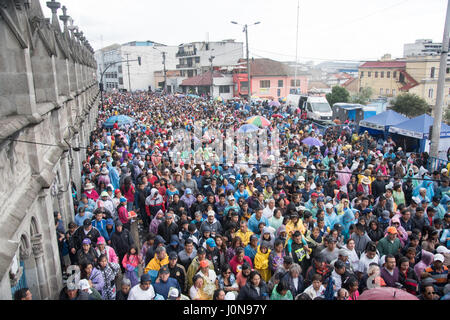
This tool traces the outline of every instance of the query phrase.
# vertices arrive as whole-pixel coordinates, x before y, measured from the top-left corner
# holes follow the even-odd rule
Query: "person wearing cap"
[[[95,191],[95,187],[93,184],[89,182],[84,186],[84,190],[83,194],[85,194],[88,198],[93,200],[95,202],[98,200],[99,196],[96,190]]]
[[[235,212],[239,212],[240,211],[240,207],[237,203],[236,198],[235,200],[234,196],[231,195],[227,197],[228,202],[228,206],[225,208],[224,213],[224,217],[225,219],[228,215],[229,210],[233,209]]]
[[[182,265],[176,262],[178,262],[178,257],[177,253],[173,252],[172,251],[169,255],[169,264],[167,265],[168,269],[170,272],[170,277],[176,279],[178,282],[180,289],[181,287],[181,292],[186,292],[187,290],[186,275],[186,271],[183,265]]]
[[[434,255],[434,259],[432,264],[423,271],[424,272],[429,274],[435,281],[435,286],[437,287],[439,295],[442,295],[444,286],[448,283],[448,267],[444,265],[445,258],[444,258],[443,254],[438,253]]]
[[[82,247],[77,251],[76,256],[78,263],[80,263],[83,261],[88,261],[93,264],[95,264],[97,260],[97,256],[93,248],[92,249],[91,241],[89,238],[85,238],[82,242]]]
[[[168,300],[169,292],[171,288],[175,288],[179,291],[181,291],[180,285],[179,284],[177,280],[171,277],[170,276],[170,271],[168,266],[164,264],[160,269],[158,273],[158,277],[157,278],[153,285],[155,292],[155,293],[161,295],[164,299]]]
[[[330,235],[327,238],[327,245],[319,254],[323,256],[325,259],[326,263],[330,264],[332,261],[337,259],[339,255],[339,249],[336,247],[337,241],[335,238]]]
[[[221,264],[220,266],[220,254],[215,241],[213,238],[209,238],[205,241],[206,251],[206,258],[213,263],[216,274],[220,273]]]
[[[387,228],[387,235],[380,240],[377,245],[377,248],[380,255],[382,258],[382,256],[390,254],[394,256],[398,254],[401,248],[401,243],[397,236],[398,232],[396,228],[393,226]]]
[[[140,283],[134,286],[130,291],[128,296],[128,300],[152,300],[154,299],[156,295],[153,287],[151,284],[151,278],[149,274],[146,273],[142,275],[140,279]]]
[[[173,235],[178,235],[178,226],[174,221],[174,212],[170,210],[165,215],[165,220],[158,225],[158,229],[157,233],[164,239],[166,243],[170,243]]]
[[[106,244],[106,241],[104,237],[100,237],[97,239],[97,243],[95,248],[95,252],[97,256],[104,255],[106,255],[108,262],[113,263],[119,263],[118,257],[114,249]]]
[[[134,240],[131,233],[127,229],[123,228],[123,224],[118,220],[115,224],[115,230],[111,236],[111,246],[115,251],[118,256],[120,262],[122,261],[125,255],[134,244]],[[125,272],[125,270],[121,264],[122,271]]]
[[[214,270],[214,266],[213,263],[206,258],[206,250],[205,248],[200,246],[197,250],[197,255],[192,261],[189,266],[187,270],[187,287],[190,288],[193,284],[193,278],[194,276],[198,271],[200,267],[200,262],[205,260],[206,261],[207,261],[211,270]]]
[[[99,205],[101,201],[101,206],[108,211],[110,216],[113,217],[115,216],[116,210],[116,209],[112,200],[108,192],[107,191],[103,191],[100,196],[100,198],[97,202],[97,205],[96,210],[99,206]]]
[[[69,243],[70,247],[70,251],[75,255],[78,251],[78,250],[82,249],[82,243],[85,238],[88,238],[91,242],[95,244],[100,236],[101,236],[98,230],[92,226],[90,218],[83,221],[83,226],[78,227],[75,231],[72,236],[73,241]]]
[[[325,206],[325,217],[324,215],[325,226],[331,230],[338,221],[339,220],[337,215],[335,212],[334,207],[332,203],[327,203]]]
[[[205,259],[199,262],[199,271],[195,275],[199,275],[203,278],[203,282],[202,291],[208,296],[207,300],[212,300],[212,297],[214,292],[217,288],[216,282],[217,278],[217,274],[214,270],[209,268],[210,262],[209,260]]]

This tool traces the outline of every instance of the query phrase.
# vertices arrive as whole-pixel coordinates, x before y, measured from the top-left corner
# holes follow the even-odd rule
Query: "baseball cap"
[[[83,279],[79,281],[79,285],[81,290],[86,290],[86,289],[90,290],[87,292],[92,293],[92,289],[91,291],[90,286],[88,280],[84,279]]]
[[[91,225],[92,223],[91,219],[87,218],[89,219],[85,219],[83,222],[83,226],[86,227]]]
[[[170,252],[169,256],[169,260],[173,260],[178,258],[178,256],[176,252],[172,251],[173,252]]]
[[[116,194],[120,193],[121,192],[120,189],[117,189],[113,192]]]
[[[215,239],[209,238],[206,240],[206,244],[211,247],[216,247],[216,244],[214,240]]]
[[[349,250],[345,249],[340,249],[339,251],[339,255],[343,256],[344,257],[349,257],[350,253]]]
[[[179,292],[177,288],[171,287],[169,290],[168,296],[167,300],[176,300],[179,296]]]
[[[314,192],[314,193],[311,194],[311,197],[318,197],[318,194]]]
[[[209,211],[208,212],[208,217],[211,216],[215,216],[215,212],[211,210]]]
[[[146,282],[147,282],[151,281],[151,276],[147,273],[143,274],[142,273],[140,280],[141,283]]]
[[[203,247],[199,247],[197,250],[197,254],[205,254],[206,252],[205,248]]]
[[[387,232],[392,234],[396,234],[398,233],[396,228],[391,226],[392,227],[388,227],[387,230]]]
[[[165,265],[161,267],[159,271],[159,274],[166,274],[170,273],[170,270],[169,270],[167,265]]]
[[[327,203],[325,206],[326,209],[330,209],[334,207],[333,206],[331,203]]]
[[[229,196],[228,199],[228,201],[235,200],[234,196]]]
[[[82,242],[82,244],[91,244],[91,240],[89,238],[85,238]]]
[[[104,190],[101,194],[101,197],[107,197],[110,195],[105,191]]]
[[[440,245],[442,246],[438,246],[436,250],[438,254],[441,254],[450,253],[450,250],[446,248],[447,247]]]
[[[104,237],[98,237],[97,244],[105,244],[106,242]]]
[[[127,201],[128,200],[124,197],[121,197],[120,199],[120,203],[123,203]]]
[[[208,261],[207,260],[204,260],[200,261],[200,267],[203,268],[208,267],[209,265]]]
[[[435,254],[434,257],[434,261],[439,261],[443,263],[445,259],[443,255],[439,253],[437,254]]]

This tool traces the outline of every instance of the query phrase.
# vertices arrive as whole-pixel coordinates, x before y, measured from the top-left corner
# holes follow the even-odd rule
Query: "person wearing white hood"
[[[215,213],[213,210],[209,210],[211,211],[208,211],[208,216],[206,220],[202,222],[201,226],[200,227],[200,233],[203,234],[203,231],[206,226],[210,226],[209,227],[211,231],[211,236],[213,236],[216,234],[221,234],[222,230],[222,227],[220,223],[215,217]]]
[[[146,199],[145,202],[146,212],[149,217],[154,217],[159,210],[161,210],[165,213],[165,207],[163,199],[156,188],[152,188],[150,194]]]

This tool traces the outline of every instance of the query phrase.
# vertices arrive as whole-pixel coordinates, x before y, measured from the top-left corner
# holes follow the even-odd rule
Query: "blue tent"
[[[391,126],[399,124],[410,119],[392,110],[388,110],[368,118],[359,122],[359,126],[362,127],[382,131],[388,131]]]
[[[104,127],[107,128],[113,128],[115,122],[118,121],[119,126],[125,125],[127,124],[131,124],[135,122],[135,119],[132,118],[128,116],[122,115],[116,115],[118,116],[113,116],[107,119],[103,124]]]
[[[429,139],[429,131],[431,126],[433,126],[434,118],[426,114],[422,115],[414,118],[400,123],[392,126],[389,128],[389,132],[396,133],[402,135],[419,139]],[[440,138],[450,138],[450,126],[446,125],[445,123],[441,123],[441,129]]]

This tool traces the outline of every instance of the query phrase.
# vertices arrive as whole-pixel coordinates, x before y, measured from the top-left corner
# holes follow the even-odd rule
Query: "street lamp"
[[[231,21],[232,24],[235,24],[240,25],[244,27],[243,32],[245,32],[246,36],[246,53],[247,67],[248,91],[248,100],[250,100],[251,94],[251,78],[250,73],[249,54],[248,34],[248,27],[254,25],[260,24],[260,22],[259,21],[254,23],[250,25],[245,24],[245,25],[240,24],[234,21]]]

